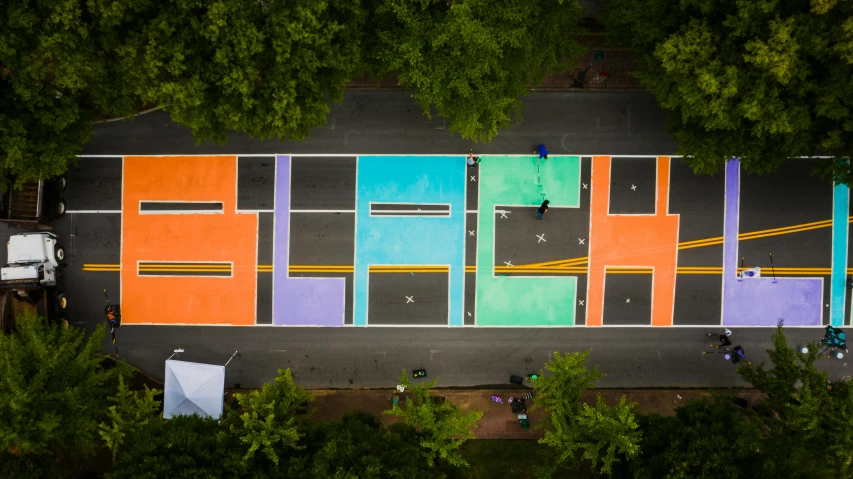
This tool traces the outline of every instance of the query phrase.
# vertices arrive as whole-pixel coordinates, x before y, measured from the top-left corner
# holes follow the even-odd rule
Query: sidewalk
[[[608,46],[603,35],[599,33],[590,33],[580,37],[579,41],[587,45],[587,53],[576,60],[573,70],[562,73],[546,76],[542,84],[531,89],[538,91],[645,91],[644,85],[630,74],[636,69],[636,60],[635,53],[630,50]],[[379,81],[372,81],[369,76],[365,75],[356,79],[346,87],[352,90],[385,90],[402,89],[394,75]],[[590,64],[594,55],[597,51],[604,52],[604,59],[593,64],[587,72],[583,86],[579,86],[575,81],[579,73],[585,70]]]
[[[522,430],[507,401],[509,397],[521,397],[532,389],[504,390],[458,390],[436,389],[433,396],[442,396],[466,410],[476,409],[484,413],[475,432],[476,439],[537,439],[543,436],[542,430],[535,430],[533,426],[543,418],[545,413],[540,408],[529,411],[530,429]],[[395,390],[313,390],[316,399],[308,407],[315,411],[313,420],[330,420],[339,418],[345,412],[360,410],[375,414],[385,426],[401,420],[392,416],[381,416],[383,411],[391,408],[391,398]],[[600,394],[608,404],[614,404],[624,395],[628,401],[637,403],[637,411],[644,414],[654,413],[666,416],[675,415],[675,409],[688,401],[713,394],[723,394],[725,390],[673,389],[599,389],[586,392],[583,399],[589,404],[594,404],[596,394]],[[753,404],[762,395],[754,390],[739,390],[737,395]],[[493,393],[503,398],[503,404],[494,403],[489,399]],[[536,401],[527,401],[528,409]]]

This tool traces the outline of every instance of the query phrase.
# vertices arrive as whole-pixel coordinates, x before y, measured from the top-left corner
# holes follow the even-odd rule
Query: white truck
[[[0,269],[0,291],[14,291],[20,298],[36,303],[44,299],[46,303],[46,312],[50,317],[52,310],[64,311],[69,303],[63,292],[61,269],[64,265],[65,255],[64,248],[59,244],[57,235],[49,232],[34,232],[12,235],[7,242],[7,264]]]

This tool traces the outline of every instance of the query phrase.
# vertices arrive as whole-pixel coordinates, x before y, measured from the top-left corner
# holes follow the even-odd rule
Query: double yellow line
[[[574,275],[587,273],[588,256],[568,259],[519,265],[507,268],[497,266],[493,268],[496,274],[512,273],[517,274],[561,274]],[[743,233],[737,236],[739,240],[751,240],[831,227],[832,219],[815,222]],[[184,264],[172,266],[164,263],[141,265],[139,270],[150,273],[163,272],[231,272],[230,267],[219,265],[196,264],[190,265]],[[369,267],[370,273],[446,273],[450,270],[445,266],[430,266],[410,265],[380,266]],[[322,265],[289,265],[289,273],[353,273],[355,267],[344,265],[326,266]],[[830,274],[830,268],[775,268],[776,275],[791,275],[821,276]],[[679,250],[696,248],[723,244],[724,238],[721,236],[678,243]],[[722,274],[722,267],[678,267],[676,271],[680,274]],[[98,272],[118,272],[122,269],[119,264],[83,264],[83,271]],[[651,268],[615,268],[607,268],[607,273],[626,274],[651,274]],[[257,265],[257,273],[272,273],[272,265]],[[465,269],[466,273],[476,273],[476,267],[468,265]],[[848,223],[853,222],[853,216],[848,216]],[[848,275],[853,270],[849,268]]]
[[[738,235],[738,240],[749,240],[801,232],[830,227],[832,226],[832,219],[784,227],[762,230],[744,233]],[[678,249],[681,250],[723,244],[725,238],[721,237],[716,237],[678,243]],[[848,216],[848,224],[853,220],[853,216]]]
[[[531,267],[521,265],[512,268],[495,267],[494,272],[499,275],[504,274],[573,275],[588,274],[588,266],[557,266]],[[424,266],[410,265],[408,266],[370,266],[369,273],[437,273],[448,274],[449,268],[445,266]],[[315,274],[319,273],[350,274],[355,270],[353,266],[294,265],[289,267],[289,274]],[[153,273],[164,272],[175,273],[214,272],[231,273],[231,269],[226,267],[191,268],[183,267],[140,267],[140,272]],[[827,276],[831,274],[831,268],[791,267],[789,268],[775,268],[775,276]],[[720,275],[723,271],[723,267],[677,267],[677,274],[708,275]],[[652,268],[632,267],[609,267],[605,270],[610,274],[653,274]],[[120,272],[120,266],[116,264],[85,264],[82,270],[94,272]],[[258,265],[256,271],[260,273],[273,273],[272,265]],[[476,266],[466,266],[466,273],[476,273]],[[766,268],[762,270],[765,277],[772,274],[770,269]],[[848,268],[847,274],[853,274],[853,268]],[[738,268],[739,271],[750,268]]]
[[[742,241],[795,233],[830,227],[832,226],[832,219],[789,226],[756,231],[739,234],[738,239]],[[524,268],[528,269],[532,268],[551,267],[555,266],[569,268],[588,264],[588,257],[579,257],[570,259],[520,265],[516,268]],[[724,236],[715,237],[677,243],[680,250],[719,245],[724,244]],[[853,216],[848,216],[848,223],[853,222]]]

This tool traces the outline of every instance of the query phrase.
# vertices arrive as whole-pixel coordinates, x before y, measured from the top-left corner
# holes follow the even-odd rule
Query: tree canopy
[[[151,2],[142,14],[148,17],[141,26],[132,2],[117,16],[112,5],[102,10],[104,18],[116,27],[135,26],[118,51],[125,71],[135,74],[136,92],[145,104],[163,105],[175,122],[190,127],[196,139],[224,142],[229,132],[240,132],[260,138],[304,139],[312,129],[325,123],[330,101],[341,102],[344,86],[363,67],[361,42],[366,14],[360,3],[347,0],[270,2],[247,2],[223,0],[202,3],[192,0],[175,0],[165,3]]]
[[[191,416],[178,416],[165,420],[161,418],[135,431],[128,437],[126,446],[117,457],[112,470],[107,476],[111,479],[134,478],[158,478],[169,477],[191,479],[202,477],[207,478],[230,478],[236,476],[226,468],[227,459],[233,454],[217,420],[193,415]]]
[[[94,121],[105,117],[130,116],[146,105],[163,106],[177,123],[190,127],[197,140],[225,141],[227,133],[236,132],[262,138],[304,139],[311,129],[325,124],[330,102],[341,102],[345,84],[364,69],[362,39],[367,12],[359,2],[339,1],[250,2],[223,0],[201,3],[190,0],[172,0],[165,2],[118,0],[70,0],[59,2],[24,0],[0,3],[0,172],[2,182],[14,177],[20,182],[61,175],[89,139]]]
[[[506,2],[422,0],[239,1],[65,0],[61,2],[22,0],[0,4],[0,181],[42,179],[63,173],[90,137],[94,122],[107,117],[128,117],[146,107],[163,107],[175,122],[190,128],[197,141],[225,142],[229,133],[242,133],[263,139],[305,139],[313,129],[325,124],[331,103],[342,101],[345,84],[364,72],[379,76],[397,74],[401,84],[412,90],[428,117],[434,112],[450,120],[449,130],[471,140],[489,141],[520,117],[521,97],[543,80],[545,73],[567,70],[585,49],[574,40],[581,30],[582,10],[577,0],[511,0]]]
[[[225,417],[224,424],[226,429],[241,446],[237,447],[242,457],[239,464],[241,471],[266,470],[274,472],[280,470],[282,458],[295,449],[301,449],[300,440],[302,435],[295,415],[302,406],[314,398],[311,393],[295,385],[290,369],[278,369],[278,375],[273,382],[264,384],[260,390],[255,390],[246,395],[237,393],[236,397],[244,412],[238,415],[230,411]]]
[[[583,403],[582,394],[594,386],[597,380],[603,376],[596,367],[592,368],[587,365],[589,350],[581,353],[554,353],[553,359],[545,364],[545,370],[552,374],[539,373],[539,378],[534,381],[535,400],[534,407],[543,409],[549,413],[537,427],[545,429],[545,435],[539,442],[548,446],[552,452],[550,462],[542,466],[543,473],[549,475],[563,468],[578,468],[586,457],[604,475],[611,474],[613,465],[624,458],[632,458],[638,454],[641,435],[633,410],[634,405],[626,402],[624,396],[612,409],[598,396],[594,407]]]
[[[464,442],[474,438],[473,431],[482,415],[479,411],[463,412],[457,405],[432,396],[430,391],[438,381],[423,382],[414,386],[404,369],[397,382],[411,392],[412,397],[405,400],[405,408],[396,403],[382,414],[400,416],[406,424],[418,430],[422,454],[431,468],[439,459],[453,466],[468,466],[459,449]]]
[[[573,60],[586,50],[575,40],[581,29],[582,9],[577,1],[558,2],[549,0],[510,0],[499,2],[484,0],[467,0],[460,2],[441,0],[402,1],[398,0],[377,0],[372,22],[376,31],[369,49],[373,70],[379,74],[398,72],[400,84],[414,91],[414,96],[429,118],[434,108],[438,115],[450,119],[448,131],[459,133],[462,138],[487,142],[521,117],[521,96],[529,94],[530,89],[541,83],[548,71],[562,71],[573,66]]]
[[[131,86],[124,83],[117,70],[117,64],[98,41],[101,32],[89,17],[85,2],[78,0],[55,2],[22,0],[0,3],[0,181],[7,182],[14,176],[21,181],[51,177],[64,173],[91,134],[92,123],[99,114],[120,115],[132,113],[135,106]]]
[[[375,416],[363,412],[345,413],[340,420],[304,424],[306,433],[304,442],[306,449],[290,460],[287,476],[318,479],[335,478],[357,478],[361,479],[446,477],[440,464],[429,467],[421,450],[419,434],[413,427],[403,423],[396,423],[387,428],[382,426]]]
[[[694,399],[678,408],[674,417],[665,417],[654,415],[640,418],[640,422],[643,433],[642,450],[636,459],[620,469],[627,470],[624,476],[640,479],[666,479],[763,477],[748,475],[749,466],[758,459],[762,435],[760,426],[751,421],[748,415],[735,409],[728,396],[723,397]]]
[[[618,467],[622,475],[641,479],[664,478],[736,478],[777,477],[811,479],[846,477],[853,475],[853,456],[850,431],[853,426],[853,384],[849,378],[829,381],[826,373],[818,370],[816,364],[821,358],[816,344],[809,345],[809,354],[803,354],[789,345],[783,331],[780,327],[773,335],[773,348],[767,351],[772,365],[745,363],[737,370],[741,377],[767,396],[746,408],[734,406],[729,395],[693,400],[678,408],[674,417],[649,416],[641,418],[643,437],[641,454],[629,464]]]
[[[713,173],[722,169],[728,158],[739,157],[745,171],[759,173],[773,171],[785,158],[823,154],[849,159],[853,147],[853,82],[853,3],[834,0],[769,0],[709,2],[701,0],[608,0],[604,19],[610,38],[621,45],[636,49],[638,56],[638,76],[668,112],[668,127],[679,143],[679,150],[696,172]],[[849,181],[849,162],[836,163],[835,180]]]
[[[763,455],[759,475],[775,475],[779,477],[853,477],[853,412],[853,381],[849,378],[830,381],[826,372],[817,369],[816,363],[820,358],[817,344],[810,344],[809,353],[804,354],[790,346],[781,326],[773,335],[773,349],[767,351],[773,366],[767,369],[765,364],[741,366],[738,371],[744,380],[768,395],[760,406],[756,421],[764,427],[766,440],[762,447]]]
[[[32,313],[17,316],[17,329],[11,334],[0,334],[0,415],[0,472],[3,477],[21,477],[22,464],[38,465],[42,472],[33,476],[42,478],[46,470],[54,477],[70,474],[75,465],[85,461],[99,448],[99,425],[108,419],[109,405],[105,400],[119,388],[119,379],[128,380],[130,371],[122,362],[116,368],[105,369],[100,365],[106,356],[101,352],[102,325],[88,339],[82,330],[51,325]]]

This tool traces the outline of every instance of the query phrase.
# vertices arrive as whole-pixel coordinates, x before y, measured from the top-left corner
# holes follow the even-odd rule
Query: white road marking
[[[514,266],[515,265],[512,265],[511,261],[508,261],[503,263],[505,264],[507,268]]]
[[[406,296],[407,300],[407,305],[408,303],[412,303],[414,302],[413,300],[413,296]]]
[[[578,238],[579,244],[580,245],[585,245],[585,239],[581,238]]]
[[[67,210],[66,213],[69,214],[121,214],[121,210]]]
[[[536,235],[538,239],[537,243],[543,242],[547,242],[544,237],[545,236],[544,232],[542,235]]]

